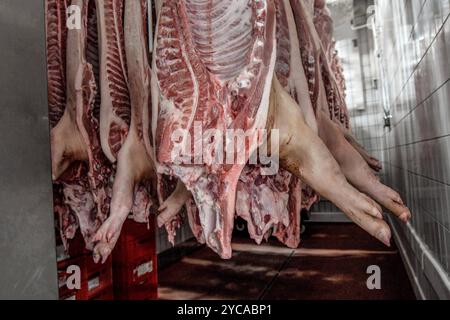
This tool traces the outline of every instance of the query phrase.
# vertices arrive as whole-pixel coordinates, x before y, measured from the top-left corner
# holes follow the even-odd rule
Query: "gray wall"
[[[0,115],[0,246],[0,299],[54,299],[58,298],[52,198],[52,194],[48,114],[47,110],[45,46],[44,1],[14,0],[0,0],[0,94],[1,98]]]
[[[450,246],[450,85],[450,19],[450,0],[378,0],[378,23],[381,27],[380,46],[383,52],[383,63],[386,74],[385,79],[388,106],[392,114],[392,129],[385,133],[383,150],[385,161],[386,182],[401,192],[413,214],[413,219],[409,226],[405,227],[393,220],[395,232],[405,253],[405,260],[418,293],[423,298],[449,298]]]

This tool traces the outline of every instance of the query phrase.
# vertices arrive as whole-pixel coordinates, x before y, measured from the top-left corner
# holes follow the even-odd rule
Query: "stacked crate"
[[[84,241],[78,230],[76,237],[69,242],[69,250],[65,251],[61,241],[57,241],[57,261],[58,277],[59,295],[61,300],[113,300],[113,295],[112,258],[108,259],[104,264],[99,263],[95,264],[92,257],[92,253],[85,249]],[[71,288],[73,278],[77,273],[75,269],[79,270],[80,282],[80,288]]]
[[[113,253],[113,270],[114,298],[120,300],[148,300],[157,299],[157,257],[156,253],[155,220],[152,214],[148,224],[137,223],[129,219],[125,222],[119,239]]]

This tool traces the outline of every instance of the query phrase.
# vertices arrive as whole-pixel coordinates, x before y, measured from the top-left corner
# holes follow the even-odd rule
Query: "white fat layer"
[[[253,129],[256,135],[257,129],[264,129],[266,126],[269,112],[270,96],[271,88],[273,77],[273,71],[275,66],[276,58],[276,48],[275,25],[274,23],[273,33],[273,37],[274,41],[273,46],[273,50],[269,66],[269,71],[267,75],[265,80],[263,94],[259,108],[254,123]],[[253,143],[249,149],[249,154],[253,154],[259,146],[259,144]]]
[[[157,77],[154,71],[155,69],[155,64],[153,61],[153,67],[151,73],[152,73],[151,80],[151,90],[152,108],[151,113],[152,111],[152,122],[151,126],[153,142],[153,146],[156,146],[156,132],[158,120],[159,107],[160,93]],[[156,147],[152,149],[154,153],[153,157],[157,162],[156,151]]]
[[[155,0],[155,5],[156,15],[158,16],[161,10],[162,5],[162,1],[164,0]]]
[[[195,116],[199,101],[199,85],[195,76],[195,74],[189,58],[187,55],[187,50],[184,49],[186,48],[182,48],[182,55],[187,66],[190,74],[190,79],[192,80],[193,88],[193,92],[194,90],[192,97],[193,101],[190,114],[190,117],[187,124],[186,129],[187,129],[191,128],[192,125],[194,121]],[[187,130],[186,131],[186,135],[188,134]]]
[[[293,13],[289,0],[283,0],[288,25],[290,46],[290,59],[291,57],[290,66],[290,71],[289,84],[296,90],[302,112],[308,125],[314,132],[318,133],[318,127],[309,93],[306,76],[301,59],[300,50],[300,46]]]

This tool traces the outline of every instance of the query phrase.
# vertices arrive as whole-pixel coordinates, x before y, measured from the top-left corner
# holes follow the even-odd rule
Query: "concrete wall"
[[[0,115],[0,246],[0,299],[54,299],[58,298],[52,195],[51,172],[46,77],[44,1],[14,0],[1,0],[0,5],[0,94],[1,98]]]

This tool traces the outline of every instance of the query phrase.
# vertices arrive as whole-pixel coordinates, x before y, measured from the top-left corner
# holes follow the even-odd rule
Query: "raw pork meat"
[[[55,211],[59,217],[59,228],[63,242],[67,248],[67,240],[72,239],[79,225],[83,234],[87,240],[87,246],[92,247],[90,240],[93,234],[92,225],[98,224],[96,215],[98,207],[94,206],[94,196],[91,192],[85,163],[81,162],[74,154],[75,149],[69,147],[71,137],[70,129],[72,128],[78,131],[78,125],[74,124],[76,116],[71,119],[67,106],[66,89],[69,85],[66,81],[66,59],[71,62],[70,58],[66,57],[66,44],[68,37],[66,25],[66,18],[67,2],[47,0],[46,4],[47,38],[47,50],[49,101],[49,117],[52,130],[52,142],[53,174],[56,181],[54,185],[54,203]],[[100,200],[100,207],[104,208],[103,213],[107,212],[107,202],[100,184],[92,184],[97,187],[96,194]],[[91,179],[90,182],[95,183],[96,179]],[[85,111],[80,110],[80,115]],[[61,169],[58,165],[63,164]]]
[[[289,247],[297,247],[299,240],[300,208],[308,208],[317,199],[309,185],[334,203],[364,229],[388,245],[390,232],[376,203],[348,183],[347,179],[360,190],[376,199],[405,222],[411,215],[396,193],[379,182],[356,150],[360,151],[350,135],[345,103],[345,86],[331,34],[332,22],[323,0],[209,0],[157,1],[155,7],[158,17],[151,71],[146,0],[71,0],[81,8],[82,29],[66,31],[63,25],[66,2],[47,0],[47,36],[49,75],[49,116],[52,128],[52,161],[55,184],[55,211],[60,217],[60,230],[66,242],[73,236],[78,224],[90,249],[95,242],[94,259],[105,261],[118,239],[123,223],[131,212],[136,221],[145,222],[156,206],[156,193],[160,200],[158,224],[165,225],[172,238],[181,222],[177,214],[185,204],[188,219],[195,236],[225,258],[231,258],[231,236],[236,214],[247,220],[250,234],[258,243],[272,234]],[[264,175],[265,165],[250,163],[251,156],[263,151],[269,144],[277,146],[281,169],[273,176]],[[230,150],[236,139],[224,134],[245,134],[245,143]],[[263,129],[269,130],[269,135],[280,137],[276,142],[261,134]]]
[[[402,200],[398,193],[381,183],[373,173],[369,166],[370,162],[366,160],[358,149],[358,144],[349,142],[351,136],[343,127],[339,120],[339,116],[342,109],[343,97],[340,96],[338,87],[321,42],[317,31],[313,23],[313,16],[303,6],[301,1],[290,0],[295,3],[295,12],[297,16],[296,23],[305,26],[301,29],[309,35],[306,37],[312,41],[310,46],[306,45],[305,50],[311,47],[318,49],[318,58],[317,63],[321,71],[316,74],[316,82],[318,89],[316,112],[319,128],[319,135],[335,158],[349,182],[353,184],[357,189],[371,197],[381,204],[395,215],[405,222],[409,220],[411,216],[409,209],[404,205]],[[315,3],[324,5],[322,0]]]
[[[124,14],[124,44],[127,61],[127,77],[114,78],[114,71],[124,67],[120,59],[102,61],[101,65],[106,65],[106,73],[113,75],[110,79],[106,75],[102,76],[103,81],[110,81],[113,87],[117,82],[118,87],[127,84],[128,88],[121,88],[124,96],[129,91],[131,107],[131,120],[127,135],[123,143],[119,142],[113,145],[118,148],[117,159],[117,169],[112,194],[110,215],[97,232],[95,239],[98,243],[94,251],[95,258],[104,262],[112,251],[119,237],[122,225],[132,211],[134,220],[140,222],[147,222],[154,205],[154,197],[156,193],[156,176],[152,158],[154,153],[150,139],[150,114],[149,105],[151,100],[150,93],[150,80],[151,74],[148,54],[146,33],[147,23],[146,16],[147,12],[146,1],[126,0]],[[114,113],[116,109],[114,103],[109,104],[112,98],[108,103],[108,115],[102,114],[110,119],[118,120]],[[120,50],[116,50],[122,41],[115,38],[116,49],[109,51],[107,56],[120,57]],[[100,42],[107,41],[114,33],[107,31],[106,36]],[[117,91],[111,90],[107,97],[114,97]],[[115,129],[110,126],[109,138]],[[110,151],[117,151],[112,147]],[[116,33],[120,35],[121,31]]]
[[[276,74],[280,83],[298,104],[304,116],[306,123],[314,132],[318,133],[318,126],[314,109],[309,92],[308,80],[306,77],[306,73],[302,63],[300,45],[293,12],[289,0],[276,0],[277,16],[277,39],[279,39],[277,46],[277,55]],[[302,183],[302,203],[301,208],[309,210],[314,203],[318,201],[318,195],[306,184]]]
[[[322,61],[322,76],[324,84],[330,112],[331,119],[340,125],[347,141],[356,149],[373,170],[380,171],[382,168],[380,161],[368,153],[357,141],[351,133],[348,111],[345,99],[345,80],[342,74],[343,71],[335,48],[335,42],[332,37],[334,32],[333,21],[324,1],[320,0],[315,1],[314,14],[314,23],[321,40]]]
[[[51,131],[52,141],[52,163],[54,180],[63,184],[64,201],[57,199],[59,209],[62,202],[69,206],[69,212],[76,213],[82,233],[86,240],[88,247],[92,247],[92,236],[98,226],[105,218],[109,210],[109,201],[107,193],[110,170],[105,164],[105,159],[101,150],[98,138],[98,120],[94,115],[94,100],[96,87],[91,65],[86,62],[85,50],[87,43],[87,28],[88,2],[73,1],[71,2],[81,8],[82,23],[81,30],[74,30],[66,31],[65,14],[66,3],[62,1],[56,2],[47,1],[47,36],[49,67],[49,95],[50,121],[54,126]],[[62,218],[67,222],[75,219]],[[56,198],[62,193],[56,192]],[[57,210],[61,213],[65,210]]]
[[[313,192],[309,193],[309,187],[301,183],[299,179],[282,168],[275,176],[261,176],[259,166],[249,166],[242,172],[238,186],[236,214],[246,220],[250,236],[258,243],[268,236],[273,227],[275,236],[289,247],[297,248],[300,240],[300,211],[303,206],[307,210],[318,198]],[[299,105],[306,122],[313,131],[317,132],[317,124],[316,119],[309,95],[307,82],[300,56],[300,52],[297,33],[293,16],[289,1],[285,0],[275,0],[276,18],[277,58],[275,68],[276,75],[281,84]],[[303,200],[301,194],[305,195]]]
[[[241,174],[237,189],[236,214],[244,219],[247,223],[248,231],[251,237],[259,244],[273,233],[282,243],[292,248],[297,248],[300,241],[300,228],[301,188],[299,179],[284,170],[280,170],[278,174],[274,176],[265,176],[261,174],[259,167],[247,165]]]
[[[62,117],[64,113],[66,101],[65,75],[67,30],[66,27],[66,15],[67,5],[66,1],[50,0],[46,0],[46,32],[48,83],[49,120],[51,130],[55,127]],[[58,224],[61,236],[66,248],[67,246],[67,239],[72,239],[78,227],[78,224],[74,213],[64,201],[63,187],[61,183],[53,183],[54,197],[54,211],[58,218]]]
[[[127,135],[130,123],[131,114],[131,110],[126,71],[126,67],[123,30],[123,0],[95,0],[97,9],[98,31],[100,54],[101,109],[100,116],[100,135],[102,148],[105,154],[111,162],[115,162],[119,151]]]
[[[67,32],[66,23],[66,15],[67,5],[66,1],[50,0],[46,0],[46,29],[47,59],[48,81],[48,89],[49,119],[51,128],[55,127],[62,117],[64,113],[66,101],[65,89],[66,51]]]
[[[223,165],[206,161],[203,165],[181,165],[176,163],[171,154],[174,148],[172,136],[178,129],[193,136],[195,123],[199,123],[203,132],[209,129],[217,129],[223,132],[227,129],[250,130],[254,138],[259,129],[265,129],[269,105],[268,99],[275,60],[275,11],[272,1],[260,0],[247,1],[233,0],[203,2],[199,0],[171,1],[162,1],[157,28],[154,62],[153,67],[157,77],[160,94],[159,103],[153,105],[154,117],[158,120],[154,137],[160,172],[179,177],[192,193],[199,210],[199,218],[203,232],[201,239],[224,258],[231,258],[231,238],[235,209],[237,181],[245,164]],[[245,159],[259,146],[251,139],[252,143],[247,144]],[[209,137],[201,141],[204,145],[211,145]],[[185,149],[190,157],[195,158],[190,147]]]

